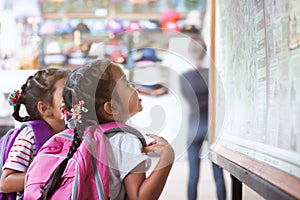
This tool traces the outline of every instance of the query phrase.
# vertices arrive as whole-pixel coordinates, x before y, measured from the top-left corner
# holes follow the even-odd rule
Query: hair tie
[[[71,110],[72,114],[73,113],[72,119],[73,118],[75,122],[82,123],[82,117],[81,113],[84,112],[88,112],[88,109],[84,107],[83,108],[84,102],[82,99],[78,104],[74,105],[72,109]]]
[[[60,109],[62,112],[62,119],[64,119],[66,125],[67,123],[68,127],[71,127],[75,125],[77,124],[75,123],[82,123],[82,113],[84,112],[88,112],[88,109],[83,106],[84,105],[84,101],[82,99],[77,105],[76,103],[70,111],[69,111],[65,109],[65,105],[63,101],[61,107],[60,105]]]
[[[62,103],[60,107],[61,113],[61,119],[64,119],[65,124],[69,126],[68,127],[70,126],[68,125],[72,117],[72,113],[68,111],[65,107],[65,104],[63,100]]]
[[[14,90],[14,92],[10,93],[8,97],[8,101],[10,105],[11,106],[15,107],[20,97],[20,90]]]

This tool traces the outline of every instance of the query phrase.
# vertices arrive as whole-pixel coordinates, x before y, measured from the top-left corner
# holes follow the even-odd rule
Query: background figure
[[[190,108],[189,117],[188,152],[189,169],[188,192],[188,199],[193,200],[197,199],[197,187],[199,179],[200,169],[200,157],[202,144],[207,135],[208,129],[208,111],[209,101],[208,97],[209,93],[208,88],[208,84],[209,70],[203,66],[203,61],[206,54],[207,47],[203,39],[198,35],[192,37],[188,50],[193,63],[196,68],[183,73],[180,81],[181,85],[181,90],[188,103]],[[221,168],[213,163],[213,173],[216,184],[218,200],[222,200],[226,199],[226,194],[225,185],[222,168]]]

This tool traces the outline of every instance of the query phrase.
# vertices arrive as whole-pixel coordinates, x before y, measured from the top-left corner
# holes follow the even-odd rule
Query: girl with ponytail
[[[63,97],[65,105],[63,109],[67,123],[73,128],[74,137],[67,155],[64,159],[52,172],[45,184],[40,187],[42,191],[39,200],[56,199],[56,195],[66,187],[66,180],[62,176],[66,177],[71,170],[70,165],[72,158],[76,157],[81,148],[86,142],[86,135],[90,133],[92,138],[97,138],[98,131],[91,132],[91,127],[95,126],[101,129],[106,125],[112,123],[124,124],[128,119],[143,109],[137,91],[128,81],[122,70],[117,64],[105,59],[97,59],[88,62],[81,67],[71,73],[65,85],[63,92]],[[109,187],[109,193],[103,198],[112,200],[133,199],[158,199],[163,189],[174,160],[174,150],[164,138],[150,134],[148,135],[154,140],[147,146],[143,146],[138,137],[125,131],[119,131],[112,134],[104,134],[105,146],[108,159]],[[157,152],[160,156],[159,161],[150,175],[146,176],[146,171],[150,166],[150,157],[146,154],[150,152]],[[27,182],[41,182],[35,174],[38,170],[40,153],[36,158],[33,165],[38,167],[32,168],[27,177]],[[34,195],[30,195],[26,185],[25,196],[29,199],[34,199]],[[95,197],[85,191],[85,199],[95,199]],[[51,138],[44,147],[52,141],[57,140],[60,134]],[[96,159],[100,160],[101,155],[96,154]],[[43,165],[51,165],[51,161],[48,162]],[[36,191],[37,189],[30,188],[30,191]],[[45,158],[42,162],[47,162]]]
[[[9,97],[9,102],[13,107],[14,110],[12,115],[14,119],[20,122],[39,121],[45,121],[43,123],[49,126],[52,134],[55,134],[64,130],[64,122],[61,118],[60,106],[62,101],[62,91],[66,80],[70,72],[62,69],[49,68],[47,69],[39,70],[33,75],[29,77],[24,85],[22,85],[21,90],[14,91]],[[35,135],[32,128],[29,126],[25,126],[18,135],[10,151],[7,159],[2,169],[3,169],[0,181],[0,191],[3,193],[7,193],[18,192],[17,200],[24,189],[25,174],[36,153],[36,148],[37,150]],[[27,112],[28,116],[20,116],[20,109],[23,104]]]

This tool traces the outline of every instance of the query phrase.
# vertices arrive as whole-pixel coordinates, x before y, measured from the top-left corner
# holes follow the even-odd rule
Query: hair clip
[[[72,115],[73,113],[72,118],[79,123],[82,123],[82,117],[81,113],[84,112],[88,112],[88,109],[84,107],[83,108],[84,102],[82,99],[78,104],[74,105],[72,109],[71,108]]]
[[[67,124],[69,128],[70,127],[74,126],[77,123],[75,122],[82,123],[82,112],[88,112],[88,109],[83,106],[84,105],[84,101],[82,99],[77,105],[76,103],[70,111],[68,111],[65,107],[64,101],[60,107],[60,109],[62,113],[62,119],[64,119],[66,125]]]
[[[60,107],[61,113],[62,111],[61,116],[62,114],[61,119],[64,119],[65,124],[66,124],[68,125],[72,117],[72,113],[68,111],[65,107],[65,104],[63,100],[62,103]]]
[[[15,107],[20,97],[20,90],[14,90],[14,92],[10,93],[8,97],[8,101],[10,105],[11,106]]]

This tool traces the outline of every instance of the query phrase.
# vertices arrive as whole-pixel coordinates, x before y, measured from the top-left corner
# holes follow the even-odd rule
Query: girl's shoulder
[[[28,139],[33,138],[34,140],[34,133],[32,128],[28,126],[29,127],[24,127],[20,132],[17,137],[18,138],[26,138]]]
[[[110,145],[114,152],[119,152],[122,154],[121,152],[125,152],[129,153],[129,152],[136,155],[140,155],[141,153],[141,149],[143,146],[141,142],[138,137],[132,134],[125,132],[119,132],[109,136],[108,137],[108,138]]]
[[[137,144],[137,143],[142,145],[138,137],[135,135],[131,133],[127,132],[119,131],[121,132],[117,132],[112,134],[106,134],[106,135],[109,139],[111,141],[115,141],[120,143],[121,142],[126,142],[128,144]]]

